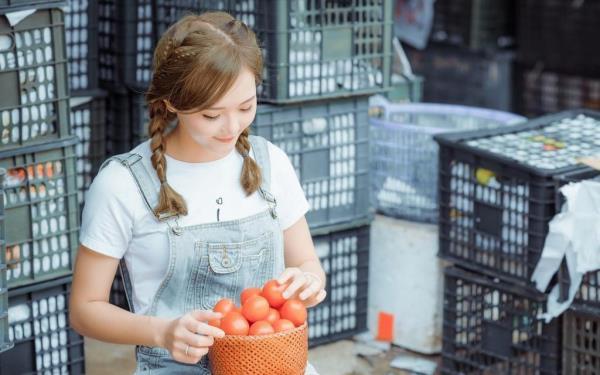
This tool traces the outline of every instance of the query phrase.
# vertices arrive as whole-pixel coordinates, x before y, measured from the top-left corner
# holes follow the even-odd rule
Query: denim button
[[[221,262],[222,266],[228,268],[232,266],[232,262],[230,258],[228,257],[224,257]]]

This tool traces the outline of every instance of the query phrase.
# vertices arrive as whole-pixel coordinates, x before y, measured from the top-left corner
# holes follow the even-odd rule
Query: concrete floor
[[[331,344],[323,345],[309,350],[309,361],[321,375],[409,375],[411,372],[390,368],[389,361],[396,356],[407,352],[394,346],[387,352],[366,357],[359,357],[355,355],[356,345],[354,341],[348,340],[342,340]],[[86,373],[90,375],[118,374],[132,374],[135,368],[134,347],[128,346],[109,344],[86,338],[85,344],[86,356]],[[422,357],[433,360],[440,362],[438,357]]]

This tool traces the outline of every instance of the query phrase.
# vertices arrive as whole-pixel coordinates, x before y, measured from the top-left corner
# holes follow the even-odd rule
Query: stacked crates
[[[69,327],[66,303],[78,241],[79,211],[77,200],[75,145],[78,141],[70,128],[69,115],[69,76],[65,14],[59,6],[66,6],[65,2],[10,1],[0,11],[0,37],[6,41],[0,50],[0,83],[7,89],[2,95],[0,114],[2,121],[2,139],[0,143],[0,168],[7,170],[2,185],[3,216],[4,226],[0,239],[2,243],[0,293],[0,347],[13,346],[0,355],[0,373],[84,373],[83,339]],[[22,17],[9,17],[8,13],[31,8],[31,13]]]
[[[433,23],[428,46],[423,50],[408,48],[409,59],[415,73],[424,77],[423,98],[425,102],[457,104],[508,111],[512,110],[512,69],[514,54],[506,48],[514,44],[515,26],[513,20],[516,0],[441,0],[434,3]]]
[[[561,317],[547,323],[539,321],[540,314],[545,312],[546,297],[535,289],[530,279],[542,253],[550,221],[557,212],[556,195],[561,184],[557,180],[567,174],[577,173],[594,174],[591,170],[583,168],[578,161],[581,157],[597,154],[600,150],[596,137],[600,122],[600,113],[578,109],[545,116],[514,127],[439,135],[435,137],[440,146],[439,165],[440,242],[439,255],[466,271],[458,274],[450,269],[446,271],[445,315],[443,354],[446,373],[481,372],[522,372],[526,369],[539,373],[557,374],[561,372]],[[465,317],[458,316],[461,309],[465,310]],[[570,330],[569,335],[580,334]]]
[[[532,117],[564,110],[580,108],[600,109],[600,53],[592,47],[597,28],[597,20],[600,13],[600,3],[587,1],[581,2],[570,2],[535,0],[517,1],[517,46],[516,59],[518,63],[515,88],[515,99],[516,109],[521,114]]]
[[[600,369],[600,355],[597,344],[600,339],[600,271],[594,271],[584,274],[572,304],[568,310],[563,313],[563,346],[562,350],[563,360],[563,374],[597,373]],[[559,176],[555,179],[557,187],[568,183],[586,180],[599,181],[600,171],[585,168]],[[571,281],[567,272],[563,271],[559,273],[562,290],[562,298],[568,298],[567,292]],[[565,201],[563,195],[557,191],[556,198],[556,210],[560,211]]]

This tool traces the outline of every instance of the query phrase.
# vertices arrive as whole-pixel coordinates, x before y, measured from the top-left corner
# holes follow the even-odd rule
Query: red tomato
[[[224,331],[226,335],[239,335],[244,336],[248,334],[249,328],[249,324],[242,314],[235,312],[229,312],[225,317],[221,319],[221,324],[220,328]]]
[[[230,312],[235,306],[234,302],[231,299],[225,298],[218,301],[213,308],[214,313],[215,312],[219,312],[223,314],[223,316]]]
[[[282,295],[287,285],[285,284],[281,285],[275,280],[270,280],[265,283],[262,289],[262,296],[267,299],[271,307],[278,308],[283,305],[286,300]]]
[[[280,319],[278,320],[272,324],[275,331],[276,332],[281,332],[294,329],[295,328],[294,323],[286,319]]]
[[[221,319],[212,319],[207,322],[209,325],[220,328],[221,323]]]
[[[245,304],[243,303],[249,298],[256,295],[260,295],[262,289],[258,288],[252,287],[251,288],[247,288],[242,291],[240,297],[241,304]]]
[[[272,324],[276,321],[280,319],[280,316],[279,311],[273,308],[271,308],[269,309],[269,313],[267,316],[265,320]]]
[[[279,310],[281,319],[285,319],[289,320],[297,327],[301,325],[306,321],[307,315],[307,311],[305,306],[300,300],[296,299],[287,300]]]
[[[257,321],[266,319],[269,313],[270,309],[268,302],[264,297],[259,295],[248,298],[242,306],[242,314],[248,321],[252,323]]]
[[[271,334],[275,332],[273,327],[268,321],[264,320],[260,320],[255,322],[250,326],[249,333],[250,336],[257,335],[264,335]]]

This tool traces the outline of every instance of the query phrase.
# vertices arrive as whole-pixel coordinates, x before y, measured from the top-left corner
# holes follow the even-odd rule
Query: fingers
[[[318,292],[316,296],[309,298],[306,300],[302,301],[307,308],[313,307],[317,305],[323,301],[326,298],[327,292],[323,289]]]
[[[299,268],[293,267],[289,267],[291,268],[286,268],[282,273],[277,280],[277,282],[281,285],[285,284],[296,275],[300,275],[302,273]]]
[[[283,297],[287,299],[296,294],[296,293],[301,287],[305,285],[306,281],[307,281],[305,277],[300,273],[301,274],[294,275],[294,278],[291,284],[287,287],[283,293]]]
[[[202,357],[208,353],[209,349],[208,347],[194,347],[190,345],[183,341],[179,341],[176,345],[174,354],[172,353],[174,359],[180,362],[190,364],[195,364],[199,362],[202,358]]]
[[[199,321],[207,322],[208,321],[214,319],[218,319],[222,318],[222,314],[217,312],[209,311],[211,310],[196,310],[189,313],[192,317]]]
[[[196,317],[201,316],[204,311],[195,311],[189,314],[188,313],[189,318],[184,320],[184,325],[191,333],[203,335],[220,338],[224,336],[225,334],[223,330],[217,327],[212,326],[203,321],[199,321]],[[213,313],[207,316],[214,317],[214,319],[219,319],[222,315],[219,313]]]
[[[320,282],[316,282],[314,281],[309,283],[307,287],[299,294],[299,299],[302,301],[314,296],[320,291]]]

